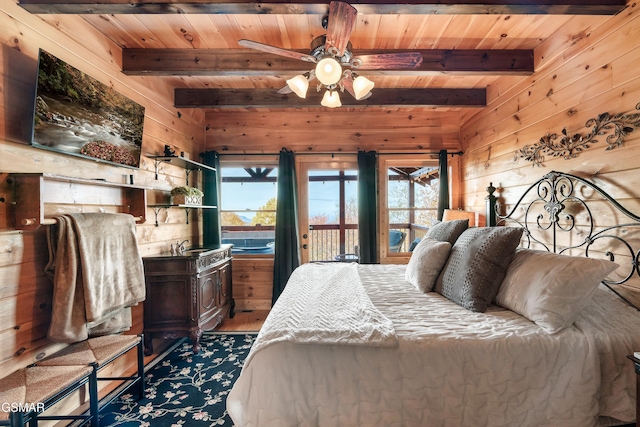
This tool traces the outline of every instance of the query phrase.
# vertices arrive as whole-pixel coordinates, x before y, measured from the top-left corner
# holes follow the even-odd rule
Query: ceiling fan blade
[[[314,63],[317,62],[316,58],[310,55],[269,45],[245,39],[240,39],[242,40],[238,40],[238,44],[244,47],[269,53],[282,56]]]
[[[288,85],[285,85],[276,92],[279,94],[285,94],[294,93]]]
[[[354,57],[351,61],[353,68],[364,70],[387,69],[410,69],[417,68],[421,65],[423,58],[421,52],[407,52],[405,53],[382,54],[362,55]]]
[[[357,13],[357,10],[349,4],[339,1],[331,1],[329,11],[327,33],[325,46],[325,50],[329,51],[332,46],[337,50],[336,56],[342,56],[348,44],[350,35],[355,25]]]

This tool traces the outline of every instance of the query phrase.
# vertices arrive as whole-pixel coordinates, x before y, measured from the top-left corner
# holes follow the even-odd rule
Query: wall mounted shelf
[[[192,160],[177,156],[147,156],[155,161],[155,179],[158,180],[159,170],[159,165],[162,163],[169,163],[184,169],[186,174],[186,185],[189,185],[189,175],[192,170],[205,170],[216,171],[216,169],[210,166],[208,166]]]
[[[186,224],[189,224],[189,214],[192,209],[216,209],[218,206],[200,205],[191,205],[181,204],[177,205],[167,204],[161,204],[159,205],[149,205],[149,207],[153,208],[155,216],[155,225],[159,227],[158,216],[159,212],[163,209],[168,209],[174,207],[185,209],[186,215]]]
[[[88,179],[41,173],[13,173],[8,176],[15,185],[15,220],[14,229],[32,230],[37,228],[41,225],[55,224],[55,219],[46,217],[45,204],[75,204],[113,206],[121,207],[123,212],[133,215],[137,222],[146,222],[147,193],[145,187],[110,182],[100,179]]]
[[[206,170],[216,172],[216,169],[212,167],[183,157],[175,156],[147,156],[155,161],[155,168],[156,180],[158,179],[159,169],[159,165],[163,163],[169,163],[184,168],[186,175],[186,185],[189,186],[189,175],[192,170]],[[158,216],[159,212],[163,209],[168,209],[174,207],[185,209],[186,215],[186,224],[189,224],[189,214],[192,209],[216,209],[218,206],[178,204],[156,204],[148,206],[154,209],[155,217],[155,225],[159,227]]]

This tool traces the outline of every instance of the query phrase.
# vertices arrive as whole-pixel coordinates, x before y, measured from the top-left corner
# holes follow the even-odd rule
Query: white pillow
[[[439,274],[447,260],[452,244],[446,241],[441,241],[425,238],[420,241],[413,251],[405,272],[405,280],[413,284],[419,290],[423,292],[431,292]]]
[[[554,254],[549,252],[526,249],[519,249],[510,264],[495,300],[496,304],[511,310],[531,320],[548,332],[552,334],[572,325],[579,312],[587,305],[601,281],[619,265],[607,260]]]

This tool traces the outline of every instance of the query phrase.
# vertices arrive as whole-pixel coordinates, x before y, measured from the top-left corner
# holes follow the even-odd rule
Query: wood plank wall
[[[12,217],[13,188],[6,180],[10,172],[48,173],[86,178],[96,178],[118,183],[124,182],[124,175],[133,174],[135,184],[147,187],[149,204],[165,201],[172,186],[185,185],[186,175],[183,169],[162,163],[156,180],[154,161],[144,156],[139,169],[122,168],[28,147],[28,134],[35,82],[38,49],[42,48],[143,105],[146,109],[142,151],[144,155],[162,154],[165,143],[180,151],[185,151],[195,160],[204,149],[204,116],[201,110],[178,111],[173,106],[173,89],[158,79],[153,81],[140,77],[127,77],[120,72],[120,49],[76,16],[48,16],[44,19],[30,14],[10,0],[0,3],[0,93],[0,213],[0,378],[61,346],[46,339],[51,307],[52,284],[42,273],[48,257],[44,226],[33,232],[15,230]],[[137,226],[137,236],[142,256],[167,251],[172,241],[188,239],[195,245],[201,241],[200,213],[193,213],[187,226],[184,210],[170,209],[159,213],[160,227],[154,226],[154,210],[147,208],[148,222]],[[110,210],[114,209],[98,205],[67,204],[46,207],[47,213]],[[141,333],[143,305],[134,308],[132,333]],[[110,374],[116,375],[134,365],[135,358],[119,362]],[[81,402],[72,400],[62,405],[70,411]],[[191,173],[190,182],[199,173]]]
[[[557,34],[535,51],[537,72],[517,86],[498,90],[504,91],[479,114],[466,121],[461,127],[461,139],[465,153],[461,158],[463,199],[465,207],[484,209],[485,188],[491,180],[494,186],[500,187],[500,195],[508,205],[529,184],[551,170],[556,170],[592,178],[607,191],[632,203],[640,194],[637,184],[640,165],[640,129],[636,128],[626,139],[623,147],[607,151],[604,135],[586,151],[571,159],[547,156],[542,167],[535,167],[517,155],[517,150],[528,144],[534,144],[547,133],[560,133],[564,127],[569,134],[589,132],[584,123],[604,112],[615,113],[633,112],[640,101],[640,72],[637,66],[640,60],[640,19],[638,15],[639,6],[635,3],[596,29],[581,24],[580,18],[573,18],[561,34]]]
[[[461,139],[465,153],[461,158],[462,196],[464,207],[480,211],[484,209],[485,188],[492,182],[503,205],[509,210],[528,186],[552,170],[569,173],[591,180],[632,212],[640,214],[640,128],[634,128],[621,147],[607,151],[606,135],[597,137],[598,142],[591,144],[588,149],[569,159],[547,155],[541,167],[535,167],[518,155],[517,150],[528,144],[534,144],[548,133],[560,134],[565,127],[569,135],[590,133],[585,123],[603,113],[640,113],[640,42],[640,6],[631,2],[624,11],[597,27],[589,27],[578,17],[571,19],[566,26],[536,50],[536,73],[518,85],[509,86],[508,79],[501,80],[492,92],[499,93],[481,113],[466,120],[461,127]],[[615,218],[610,209],[604,210],[595,209],[596,222],[621,223],[622,217]]]
[[[338,153],[343,152],[354,153],[360,150],[419,152],[444,149],[455,151],[460,149],[459,136],[459,113],[447,111],[411,112],[399,110],[392,111],[351,112],[346,109],[337,109],[332,111],[243,112],[239,113],[227,112],[210,112],[206,114],[206,146],[208,150],[218,150],[221,154],[232,153],[277,153],[283,147],[295,152],[314,153]]]

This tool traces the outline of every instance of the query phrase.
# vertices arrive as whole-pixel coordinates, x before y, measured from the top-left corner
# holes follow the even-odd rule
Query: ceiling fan
[[[310,82],[318,80],[317,88],[319,92],[324,86],[326,90],[321,105],[332,108],[342,106],[337,92],[347,90],[357,101],[370,97],[374,83],[365,77],[357,74],[357,70],[395,69],[418,68],[423,60],[421,52],[408,52],[385,54],[353,55],[349,38],[356,22],[357,10],[349,4],[341,1],[330,1],[329,14],[323,21],[323,26],[328,33],[315,38],[311,43],[310,53],[306,54],[244,39],[237,41],[241,46],[269,53],[317,64],[315,68],[303,75],[298,75],[287,81],[287,85],[278,91],[278,93],[295,93],[302,98],[306,98],[306,93]]]

